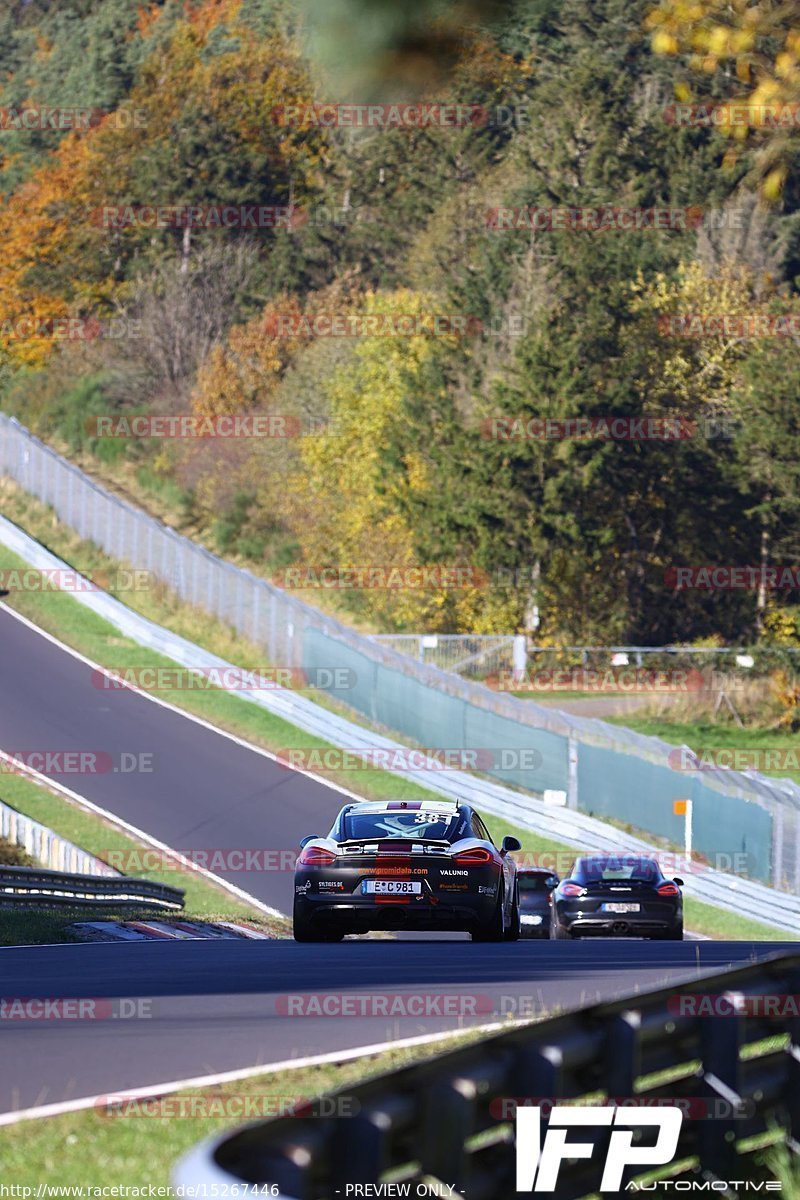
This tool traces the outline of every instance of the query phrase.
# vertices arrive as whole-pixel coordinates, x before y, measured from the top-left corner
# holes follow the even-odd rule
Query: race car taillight
[[[584,889],[580,886],[574,883],[567,883],[562,885],[560,890],[562,896],[568,896],[572,897],[581,895],[584,893]]]
[[[327,866],[336,861],[336,855],[329,850],[325,848],[308,845],[303,850],[299,859],[299,865],[308,866]]]
[[[671,897],[679,895],[679,889],[673,882],[668,882],[661,885],[657,888],[657,893],[662,896]]]
[[[476,865],[485,865],[493,861],[493,857],[491,852],[482,847],[476,847],[459,853],[454,856],[454,862],[465,866]]]

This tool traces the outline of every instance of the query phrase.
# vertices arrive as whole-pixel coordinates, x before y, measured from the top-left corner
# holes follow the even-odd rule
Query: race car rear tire
[[[515,888],[515,892],[509,920],[509,924],[505,931],[504,940],[511,942],[519,939],[521,931],[519,900],[518,893]]]
[[[471,932],[471,939],[476,942],[502,942],[506,936],[506,930],[504,920],[504,896],[501,888],[499,892],[496,905],[492,915],[487,922],[481,924]]]

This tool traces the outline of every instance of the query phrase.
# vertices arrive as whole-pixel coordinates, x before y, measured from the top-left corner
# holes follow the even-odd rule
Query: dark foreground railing
[[[791,1162],[800,1150],[800,1021],[793,1014],[800,999],[800,955],[783,955],[677,986],[587,1008],[496,1035],[338,1093],[341,1105],[311,1102],[309,1112],[251,1126],[199,1148],[177,1167],[176,1182],[274,1185],[281,1196],[304,1200],[334,1200],[356,1195],[420,1196],[427,1182],[433,1195],[449,1195],[438,1183],[452,1186],[469,1200],[511,1200],[516,1194],[515,1103],[541,1106],[544,1120],[551,1101],[655,1105],[676,1103],[684,1112],[677,1153],[662,1175],[705,1185],[698,1194],[756,1195],[754,1184],[774,1178],[765,1162],[780,1152]],[[553,1197],[569,1200],[598,1192],[611,1129],[570,1129],[567,1140],[596,1142],[591,1160],[564,1162]],[[642,1167],[626,1172],[619,1195],[636,1195],[630,1180],[644,1181]],[[377,1191],[373,1185],[387,1181],[411,1186]],[[642,1130],[641,1145],[653,1145],[655,1130]],[[656,1191],[663,1197],[682,1194],[673,1188]],[[353,1115],[318,1115],[333,1110]],[[374,1187],[356,1192],[358,1184]]]

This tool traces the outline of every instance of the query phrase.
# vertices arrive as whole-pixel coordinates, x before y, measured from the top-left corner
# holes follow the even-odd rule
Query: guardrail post
[[[444,1179],[460,1193],[468,1191],[469,1181],[469,1167],[465,1148],[467,1140],[475,1131],[475,1111],[478,1093],[478,1085],[475,1080],[461,1075],[438,1082],[425,1093],[426,1117],[421,1126],[422,1144],[420,1151],[420,1161],[426,1173],[434,1177]]]
[[[343,1190],[345,1184],[368,1183],[378,1178],[387,1164],[385,1150],[387,1136],[392,1124],[390,1115],[381,1109],[371,1108],[337,1125],[330,1149],[333,1172],[332,1184],[339,1184]]]
[[[737,1160],[735,1108],[741,1104],[740,1087],[740,1051],[742,1039],[742,1018],[738,1015],[711,1019],[701,1018],[701,1068],[699,1074],[702,1081],[702,1095],[709,1101],[723,1100],[732,1107],[728,1117],[701,1117],[699,1124],[699,1154],[704,1176],[724,1180],[735,1177]],[[736,993],[726,991],[723,996],[735,1006],[738,1002]]]

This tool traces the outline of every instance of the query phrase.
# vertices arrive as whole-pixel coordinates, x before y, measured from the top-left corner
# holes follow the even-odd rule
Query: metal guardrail
[[[497,782],[461,771],[437,771],[433,763],[431,769],[421,768],[398,772],[436,794],[466,800],[485,812],[580,851],[661,854],[653,844],[573,808],[558,807]],[[800,895],[777,890],[762,883],[723,871],[703,868],[686,876],[685,895],[795,934],[800,927]],[[402,751],[399,743],[371,729],[357,725],[296,692],[277,688],[238,693],[242,700],[253,703],[330,744],[374,754],[375,750]],[[191,670],[236,670],[230,663],[131,610],[106,591],[78,589],[73,598],[138,643]],[[69,569],[68,565],[0,515],[0,541],[37,570]]]
[[[9,904],[41,907],[85,905],[108,907],[135,905],[179,910],[184,907],[184,891],[161,883],[124,877],[101,877],[46,870],[33,867],[0,867],[0,907]]]
[[[752,998],[778,994],[795,1001],[800,990],[800,955],[776,955],[749,966],[636,996],[603,1003],[510,1031],[325,1097],[326,1102],[340,1096],[351,1116],[318,1116],[292,1116],[250,1126],[197,1148],[174,1169],[175,1184],[228,1183],[227,1194],[236,1195],[234,1184],[272,1184],[286,1200],[326,1200],[355,1194],[353,1184],[410,1183],[409,1195],[426,1194],[417,1185],[447,1184],[471,1200],[499,1200],[516,1194],[513,1102],[547,1107],[547,1102],[669,1104],[678,1101],[685,1113],[675,1157],[663,1171],[670,1179],[705,1181],[763,1180],[773,1177],[755,1154],[766,1146],[783,1147],[794,1161],[800,1153],[800,1024],[789,1004],[785,1014],[760,1016]],[[572,1200],[597,1192],[608,1132],[599,1131],[598,1148],[590,1161],[574,1160],[562,1164],[555,1199]],[[681,1015],[681,997],[693,995],[726,996],[734,1016]],[[629,1183],[644,1172],[629,1169],[623,1178],[623,1196]],[[712,1194],[739,1194],[716,1186]],[[319,1104],[320,1111],[335,1111],[335,1106]]]
[[[48,869],[92,876],[119,877],[121,873],[111,866],[57,834],[52,830],[22,813],[0,799],[0,837],[12,845],[21,847],[31,857]],[[0,763],[12,764],[12,758],[0,751]],[[0,787],[3,781],[0,774]]]

